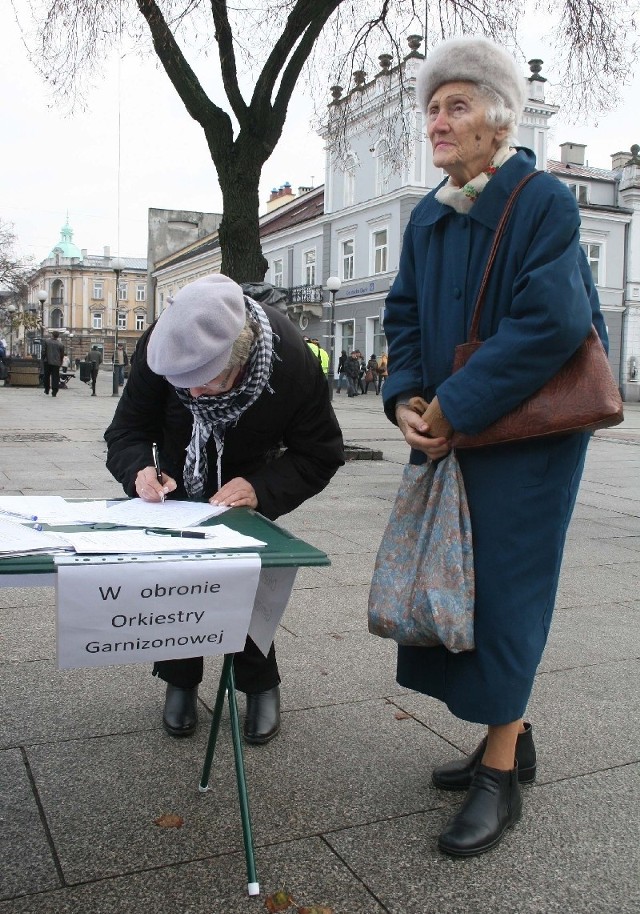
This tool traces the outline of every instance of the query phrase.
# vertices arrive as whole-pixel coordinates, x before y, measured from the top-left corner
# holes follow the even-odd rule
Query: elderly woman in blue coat
[[[454,430],[476,434],[509,411],[549,380],[587,337],[593,322],[604,342],[606,337],[597,297],[579,241],[579,214],[575,199],[560,181],[545,173],[522,189],[499,249],[483,311],[481,336],[486,342],[461,370],[452,374],[454,347],[466,340],[469,323],[498,221],[513,188],[536,165],[533,152],[515,145],[514,133],[523,109],[525,83],[512,58],[492,42],[478,37],[445,41],[427,56],[417,79],[417,94],[425,115],[434,161],[449,177],[415,207],[405,233],[398,275],[387,298],[384,324],[389,346],[389,376],[383,390],[387,416],[397,423],[410,447],[413,464],[445,456]],[[520,783],[532,782],[537,772],[532,727],[523,717],[550,626],[565,538],[584,463],[588,434],[572,434],[556,438],[531,440],[458,453],[469,504],[473,534],[476,587],[474,651],[454,654],[443,648],[398,646],[398,683],[442,700],[458,718],[487,725],[487,736],[469,757],[435,768],[432,777],[437,788],[467,790],[464,802],[439,837],[439,849],[454,856],[471,856],[491,849],[521,816]],[[427,412],[421,417],[406,404],[416,394],[430,402]]]

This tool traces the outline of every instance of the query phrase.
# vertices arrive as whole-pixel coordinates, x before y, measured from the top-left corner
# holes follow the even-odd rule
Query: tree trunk
[[[268,267],[267,261],[262,254],[259,227],[259,185],[262,162],[255,161],[256,156],[240,155],[237,140],[222,164],[218,162],[218,177],[223,199],[223,215],[219,230],[219,237],[222,254],[221,272],[239,283],[263,281]]]

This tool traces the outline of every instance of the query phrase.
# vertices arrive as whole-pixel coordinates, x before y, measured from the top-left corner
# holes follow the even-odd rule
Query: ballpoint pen
[[[205,539],[208,535],[204,532],[198,531],[175,531],[151,529],[146,529],[145,533],[149,535],[166,536],[189,538]]]
[[[157,444],[154,441],[152,444],[152,454],[154,466],[156,474],[157,481],[162,485],[162,474],[159,463],[159,456]],[[161,493],[161,501],[164,502],[164,493]]]

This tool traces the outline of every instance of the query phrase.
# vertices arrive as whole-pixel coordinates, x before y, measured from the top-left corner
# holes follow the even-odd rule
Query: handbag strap
[[[504,234],[506,226],[517,198],[524,187],[530,180],[543,172],[539,171],[534,171],[524,176],[516,186],[508,199],[497,227],[474,308],[469,335],[469,342],[477,342],[479,338],[479,326],[490,274],[495,260],[500,242]]]

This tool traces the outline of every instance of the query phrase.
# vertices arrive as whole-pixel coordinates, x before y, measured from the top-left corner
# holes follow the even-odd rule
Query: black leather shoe
[[[487,740],[486,736],[470,756],[435,768],[432,773],[432,782],[438,788],[448,790],[457,790],[468,789],[472,781],[474,773],[484,754]],[[536,754],[532,732],[532,727],[531,723],[525,723],[525,732],[518,735],[516,746],[515,757],[518,767],[518,779],[521,784],[533,783],[536,776]]]
[[[459,811],[450,819],[438,840],[438,849],[452,856],[467,857],[483,853],[497,845],[506,830],[517,822],[521,815],[522,805],[517,766],[510,771],[503,771],[478,764],[468,793]]]
[[[266,744],[278,734],[281,722],[280,713],[280,690],[278,685],[271,689],[257,693],[247,693],[246,715],[244,723],[244,736],[247,743],[258,745]]]
[[[197,706],[198,686],[191,688],[181,688],[167,683],[165,703],[163,717],[163,725],[166,732],[175,737],[183,737],[192,735],[196,728],[197,722]]]

